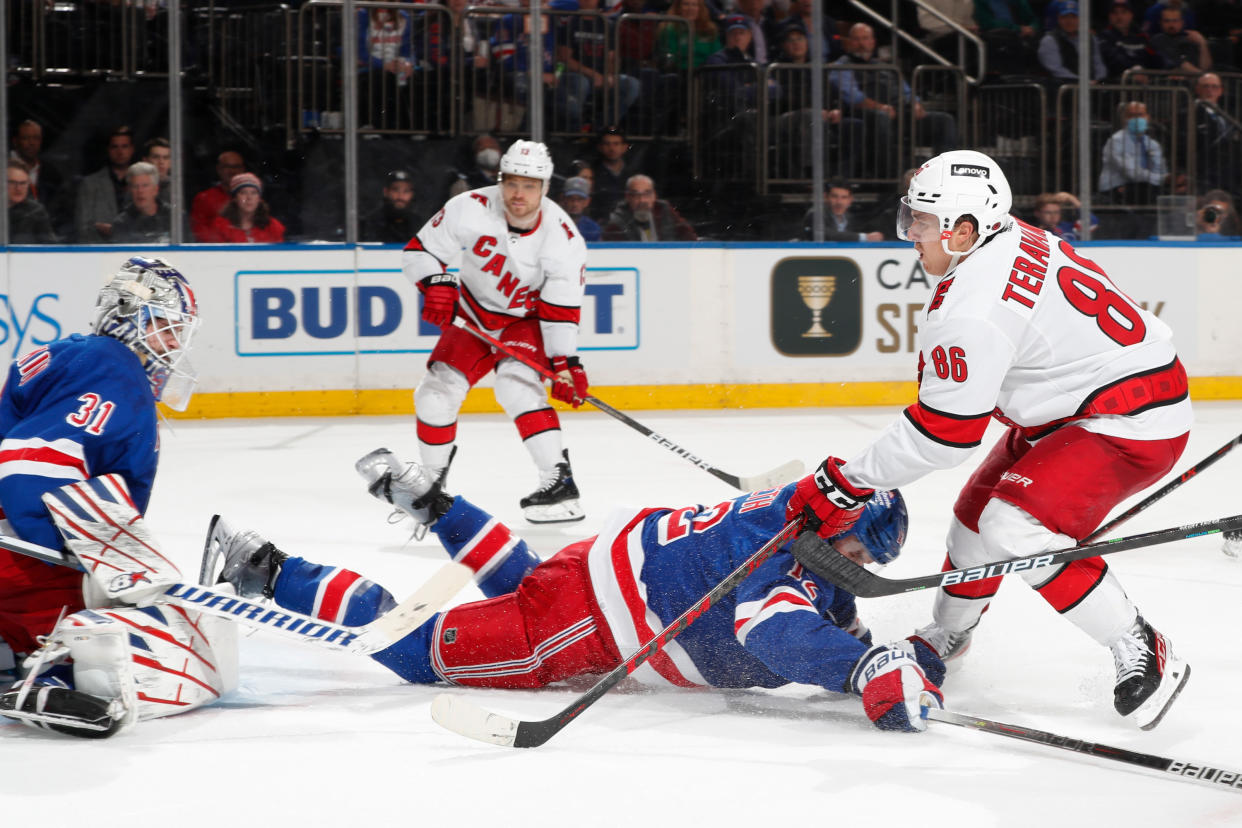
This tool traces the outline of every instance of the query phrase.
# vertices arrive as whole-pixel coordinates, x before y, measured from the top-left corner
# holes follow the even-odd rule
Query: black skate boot
[[[568,457],[568,451],[563,449],[564,462],[558,463],[548,472],[543,475],[539,488],[528,496],[521,499],[520,505],[528,522],[539,524],[562,523],[581,521],[585,516],[579,502],[579,491],[574,481]]]
[[[1170,641],[1146,622],[1140,615],[1129,629],[1109,645],[1114,657],[1117,675],[1114,691],[1114,706],[1121,716],[1131,716],[1142,730],[1149,730],[1157,726],[1184,686],[1190,675],[1190,666],[1173,653]]]

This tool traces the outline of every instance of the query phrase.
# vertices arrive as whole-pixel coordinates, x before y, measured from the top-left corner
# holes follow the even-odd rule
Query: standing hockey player
[[[617,511],[598,536],[573,543],[543,563],[503,524],[462,497],[450,497],[416,463],[404,468],[388,451],[380,448],[356,464],[375,496],[400,508],[436,534],[451,557],[472,569],[486,599],[439,613],[413,633],[372,657],[411,683],[447,682],[477,687],[536,688],[575,676],[610,672],[782,529],[793,486],[742,495],[715,505]],[[860,696],[868,716],[882,730],[924,730],[920,706],[942,707],[940,659],[920,640],[877,646],[856,612],[854,596],[809,573],[782,549],[632,675],[641,681],[664,685],[773,688],[797,681]],[[245,596],[268,595],[281,606],[352,624],[365,624],[394,605],[390,593],[350,571],[287,556],[252,531],[236,531],[217,519],[208,540],[209,569],[223,558],[221,577]],[[908,515],[898,491],[878,493],[865,507],[852,531],[830,542],[858,563],[893,561],[905,539]]]
[[[101,555],[83,557],[97,537],[99,549],[126,555],[132,561],[150,554],[156,562],[146,570],[173,578],[178,574],[155,550],[140,516],[148,505],[159,453],[156,400],[184,411],[196,378],[185,357],[199,322],[196,300],[185,277],[165,261],[133,256],[99,292],[91,335],[75,334],[25,354],[12,364],[0,401],[0,533],[59,550],[66,527],[80,540],[69,546],[94,576],[0,550],[0,635],[20,664],[25,656],[29,680],[0,694],[0,714],[81,736],[106,737],[135,720],[178,713],[213,700],[231,684],[235,652],[230,625],[164,606],[122,606],[125,600],[139,601],[150,583],[118,588]],[[69,519],[50,513],[42,497],[71,483]],[[131,538],[145,539],[128,549]]]
[[[898,235],[913,243],[924,271],[939,279],[919,325],[919,399],[873,443],[847,462],[831,457],[799,483],[790,508],[822,521],[821,537],[845,531],[876,489],[904,485],[933,470],[957,466],[980,444],[992,417],[1010,427],[959,493],[947,542],[946,569],[967,567],[1074,546],[1090,534],[1118,502],[1154,483],[1170,469],[1185,448],[1192,419],[1186,375],[1173,346],[1169,327],[1126,297],[1100,266],[1063,241],[1010,216],[1011,192],[1003,172],[990,157],[970,150],[940,154],[917,170],[902,201]],[[1058,612],[1112,652],[1116,669],[1114,708],[1146,730],[1157,725],[1189,676],[1189,667],[1141,615],[1103,559],[1093,558],[1021,576]],[[963,653],[1001,578],[944,587],[937,593],[931,624],[917,632],[946,660]]]
[[[442,330],[428,361],[428,370],[414,392],[420,453],[424,467],[439,479],[445,476],[455,448],[458,413],[469,389],[495,369],[495,398],[513,421],[539,472],[537,489],[519,502],[527,519],[535,523],[575,522],[584,518],[556,411],[549,405],[540,375],[530,368],[496,352],[470,334],[451,324],[458,313],[512,347],[546,358],[560,378],[551,387],[552,397],[577,407],[588,394],[588,380],[576,352],[586,261],[586,247],[571,217],[546,196],[554,165],[544,144],[519,139],[500,159],[500,183],[454,196],[407,244],[402,259],[403,270],[423,294],[422,318]],[[449,273],[449,267],[460,260],[459,273]]]

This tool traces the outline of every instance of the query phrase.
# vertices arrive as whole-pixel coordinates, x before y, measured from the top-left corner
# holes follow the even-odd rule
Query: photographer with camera
[[[1199,199],[1199,208],[1196,213],[1196,235],[1198,240],[1210,241],[1236,238],[1242,235],[1242,225],[1235,210],[1232,197],[1224,190],[1210,190]]]

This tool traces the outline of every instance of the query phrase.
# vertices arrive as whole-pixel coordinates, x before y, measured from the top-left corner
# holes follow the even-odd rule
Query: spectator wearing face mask
[[[454,170],[454,178],[449,185],[448,194],[449,198],[468,191],[496,184],[501,157],[500,145],[497,139],[490,135],[484,134],[476,137],[472,143],[472,166],[464,170]]]
[[[1164,184],[1168,171],[1160,143],[1147,135],[1149,124],[1147,106],[1141,101],[1135,100],[1122,104],[1123,128],[1114,133],[1105,144],[1102,156],[1102,167],[1098,186],[1102,194],[1117,204],[1155,204],[1154,190]]]

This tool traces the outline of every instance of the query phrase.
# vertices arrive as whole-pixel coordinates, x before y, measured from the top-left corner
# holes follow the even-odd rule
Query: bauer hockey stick
[[[891,579],[876,575],[846,558],[812,533],[800,537],[791,548],[795,558],[813,572],[859,597],[868,598],[887,596],[925,589],[948,586],[1063,564],[1068,562],[1220,532],[1242,529],[1242,514],[1228,517],[1092,543],[1057,551],[1034,554],[976,567],[950,570],[913,578]]]
[[[800,460],[792,460],[765,473],[740,477],[723,471],[594,396],[588,394],[583,400],[642,434],[657,444],[669,450],[731,486],[741,491],[754,491],[780,487],[802,476],[806,469]],[[492,346],[497,350],[529,367],[548,380],[554,382],[560,381],[557,374],[529,356],[506,345],[458,315],[454,320],[453,324]]]
[[[473,578],[470,568],[451,561],[440,568],[423,586],[393,609],[364,626],[349,626],[330,622],[268,604],[253,601],[203,585],[180,583],[170,584],[146,598],[151,602],[164,602],[231,620],[248,627],[269,632],[287,639],[360,655],[368,655],[387,648],[422,625]],[[0,534],[0,549],[85,572],[85,568],[73,555]]]
[[[606,693],[663,648],[769,558],[791,537],[801,529],[803,519],[799,517],[784,526],[776,535],[666,627],[583,694],[554,716],[540,721],[518,720],[488,711],[459,695],[440,694],[433,701],[431,711],[433,719],[443,727],[470,738],[497,745],[523,748],[540,746],[554,736]]]
[[[1155,770],[1188,780],[1242,792],[1242,772],[1228,770],[1189,760],[1168,758],[1090,742],[1033,729],[936,708],[924,707],[925,719],[1062,749]]]
[[[1242,433],[1187,470],[1180,475],[1098,529],[1085,539],[1089,542],[1095,540],[1116,528],[1176,489],[1223,457],[1242,442]]]

